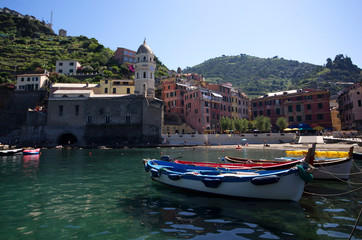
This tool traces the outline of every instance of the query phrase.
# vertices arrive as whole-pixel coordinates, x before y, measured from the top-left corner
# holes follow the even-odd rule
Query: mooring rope
[[[359,171],[360,172],[362,172],[362,171],[358,166],[354,160],[354,158],[352,161],[354,165]]]
[[[346,181],[338,177],[338,175],[344,175],[346,174],[342,174],[332,173],[329,171],[324,168],[326,167],[321,166],[319,168],[318,166],[318,171],[320,171],[320,172],[329,174],[333,177],[342,182],[354,185],[362,185],[362,183],[356,182]],[[350,175],[361,174],[362,172],[359,172],[354,174],[350,173],[348,174]],[[324,169],[325,170],[320,170],[320,168]]]
[[[362,207],[361,210],[360,210],[358,218],[357,218],[354,226],[349,238],[349,240],[351,240],[351,239],[356,228],[360,219],[362,212]]]
[[[321,194],[310,192],[304,190],[304,193],[310,195],[315,196],[328,197],[339,196],[351,193],[358,191],[362,189],[362,187],[361,187],[354,189],[346,192],[333,194]]]

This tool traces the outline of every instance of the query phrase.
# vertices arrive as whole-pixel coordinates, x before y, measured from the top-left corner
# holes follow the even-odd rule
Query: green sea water
[[[356,222],[362,203],[362,190],[343,195],[338,195],[362,187],[353,183],[362,182],[362,175],[353,175],[347,183],[335,181],[314,181],[308,185],[307,191],[317,195],[304,194],[300,202],[272,201],[249,199],[235,199],[203,195],[182,191],[153,182],[144,170],[141,159],[150,158],[158,158],[162,155],[168,155],[186,160],[218,162],[220,157],[227,155],[254,158],[272,159],[276,157],[285,156],[285,151],[280,150],[260,149],[225,150],[221,148],[148,148],[144,149],[68,150],[42,149],[40,156],[14,156],[0,157],[0,239],[170,239],[348,239]],[[351,239],[362,239],[362,221],[361,219]],[[362,168],[362,162],[356,162],[358,167]],[[358,170],[355,165],[352,171]]]

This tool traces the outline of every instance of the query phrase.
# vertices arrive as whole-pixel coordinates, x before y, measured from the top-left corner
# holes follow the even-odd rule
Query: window
[[[58,72],[61,73],[64,71],[61,69],[60,68]]]
[[[143,78],[146,78],[146,72],[143,73]]]
[[[110,123],[110,116],[108,114],[105,118],[106,123]]]
[[[263,111],[261,109],[259,112],[259,115],[263,115]]]
[[[276,110],[276,115],[280,115],[280,109],[278,107]]]
[[[78,116],[79,116],[79,105],[75,105],[75,115]]]
[[[21,81],[24,81],[24,78],[22,76]]]
[[[116,92],[116,88],[113,88],[113,94],[117,93]]]
[[[105,80],[105,84],[108,84],[108,80]]]
[[[311,104],[307,104],[306,108],[308,109],[306,110],[311,110]]]
[[[299,112],[301,111],[301,105],[296,105],[296,111]]]
[[[137,79],[139,79],[139,73],[137,71]]]
[[[302,121],[302,117],[301,116],[297,116],[297,122],[301,122]]]
[[[323,120],[324,119],[324,115],[322,114],[317,114],[317,119],[319,120]]]
[[[63,66],[63,62],[59,62],[58,66],[59,64],[59,66]]]
[[[108,93],[108,88],[105,88],[104,91],[106,93]]]
[[[130,88],[127,88],[127,94],[130,94]]]
[[[267,115],[270,116],[271,114],[271,110],[269,109],[267,109]]]
[[[69,72],[72,73],[73,73],[73,69],[70,69]]]
[[[29,78],[28,76],[27,81],[30,81],[30,77]]]
[[[323,107],[323,103],[318,103],[318,109],[322,109]]]
[[[206,117],[206,122],[209,123],[209,116]]]
[[[310,120],[308,121],[312,120],[312,115],[308,114],[306,116],[306,120]]]
[[[292,117],[289,117],[289,122],[294,122],[294,117],[290,116]]]
[[[74,62],[69,62],[69,66],[74,66]]]
[[[59,105],[59,116],[63,116],[63,105]]]
[[[288,106],[288,112],[292,112],[293,110],[292,106]]]
[[[362,105],[361,100],[358,100],[358,107],[361,107]]]
[[[198,114],[198,109],[195,109],[195,114]]]
[[[126,123],[130,123],[130,116],[126,116]]]

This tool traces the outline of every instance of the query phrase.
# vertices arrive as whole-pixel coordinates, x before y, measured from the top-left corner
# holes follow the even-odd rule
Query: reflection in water
[[[19,172],[22,167],[22,155],[13,155],[9,156],[1,156],[0,159],[0,173],[6,175],[8,175],[14,173]]]
[[[39,163],[40,155],[36,154],[38,155],[23,155],[23,170],[26,175],[33,175],[39,168]]]
[[[306,218],[300,205],[294,202],[278,201],[271,201],[236,199],[228,199],[219,197],[203,196],[191,193],[181,193],[172,190],[168,191],[157,186],[154,186],[159,193],[151,193],[147,195],[138,195],[131,198],[119,199],[119,205],[120,209],[126,210],[128,214],[132,214],[135,218],[139,216],[141,223],[152,231],[163,231],[158,234],[165,234],[169,237],[182,237],[187,238],[206,239],[214,238],[217,239],[230,239],[244,237],[248,239],[257,239],[261,238],[272,239],[316,239],[320,238],[316,234],[316,226],[312,225]]]

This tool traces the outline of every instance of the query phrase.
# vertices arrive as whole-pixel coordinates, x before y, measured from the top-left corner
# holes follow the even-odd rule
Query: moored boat
[[[362,159],[362,153],[358,153],[357,152],[353,153],[353,159],[358,159],[358,160]]]
[[[299,160],[280,162],[282,163],[264,163],[266,162],[256,163],[249,162],[239,164],[235,163],[227,164],[229,163],[222,163],[200,162],[196,162],[180,160],[174,160],[175,163],[186,164],[200,166],[212,167],[217,168],[238,169],[251,169],[268,170],[272,170],[287,169],[296,166],[296,165],[301,163],[305,159],[299,159]]]
[[[310,176],[301,165],[289,169],[279,170],[250,170],[219,168],[182,164],[158,160],[148,160],[145,164],[145,170],[150,172],[150,175],[153,180],[164,184],[183,189],[196,191],[202,193],[208,193],[227,196],[249,198],[299,201],[303,193],[305,181],[311,180]]]
[[[0,156],[4,156],[11,155],[21,154],[23,150],[24,149],[18,148],[20,149],[8,149],[0,150]]]
[[[313,155],[312,159],[309,164],[313,165],[312,171],[314,179],[349,179],[352,163],[353,145],[349,152],[349,156],[345,158],[325,159],[321,159],[315,160]],[[278,160],[252,160],[243,158],[231,157],[227,156],[224,157],[225,163],[246,163],[247,161],[251,161],[255,163],[282,163],[288,161],[288,159]]]
[[[24,155],[30,155],[39,154],[40,152],[40,148],[35,148],[37,149],[24,149],[23,152]]]

